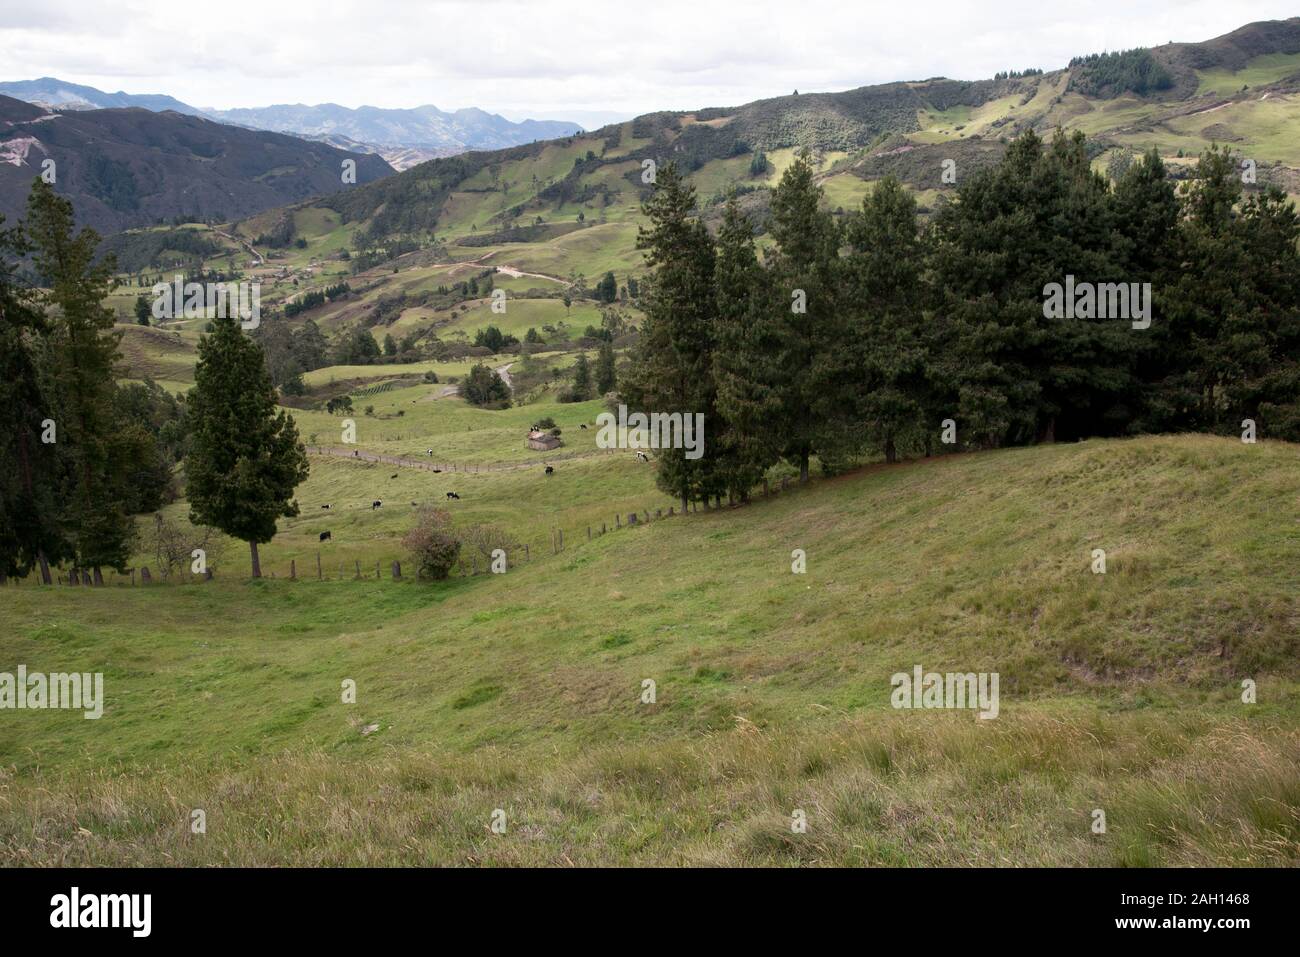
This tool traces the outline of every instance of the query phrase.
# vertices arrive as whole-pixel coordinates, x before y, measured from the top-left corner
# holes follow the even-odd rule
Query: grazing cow
[[[319,540],[321,542],[329,541],[333,539],[330,531],[325,531],[320,533]]]
[[[648,462],[648,458],[645,453],[641,451],[637,451],[636,454],[637,459],[642,462]]]
[[[331,508],[331,504],[322,504],[320,507],[327,510]]]
[[[414,507],[418,507],[420,503],[416,502],[411,502],[411,506]]]
[[[430,447],[430,449],[426,449],[426,454],[431,457],[433,455],[433,451]]]
[[[395,473],[389,477],[391,478],[389,479],[395,479],[399,476],[397,475],[399,474]]]
[[[354,454],[353,452],[354,457],[359,457],[359,450],[354,450]]]
[[[378,500],[373,501],[371,506],[372,510],[379,509],[382,505],[382,501]]]
[[[447,499],[455,499],[459,500],[460,496],[454,491],[450,491],[446,493]]]
[[[589,427],[584,423],[580,424],[580,426],[581,430],[585,430]]]
[[[545,474],[550,475],[554,473],[554,470],[552,466],[547,465],[545,468]]]
[[[442,470],[440,469],[436,469],[436,468],[431,471],[435,474],[440,474]]]

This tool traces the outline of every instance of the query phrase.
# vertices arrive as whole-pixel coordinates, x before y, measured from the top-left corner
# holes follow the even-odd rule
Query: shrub
[[[417,577],[423,580],[442,580],[447,578],[458,557],[461,543],[452,526],[451,516],[445,509],[423,508],[418,512],[416,525],[403,538],[402,543],[413,555],[417,570]]]

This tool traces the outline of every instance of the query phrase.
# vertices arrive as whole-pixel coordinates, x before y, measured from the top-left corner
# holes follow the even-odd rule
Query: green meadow
[[[77,588],[10,587],[0,614],[0,656],[34,670],[104,672],[107,703],[98,722],[64,710],[12,712],[0,726],[0,860],[7,864],[449,864],[1294,865],[1300,857],[1300,745],[1296,623],[1300,526],[1284,516],[1300,494],[1300,452],[1291,445],[1193,436],[1043,446],[874,466],[730,508],[676,516],[541,550],[506,571],[431,583],[385,580],[246,580],[236,561],[211,582]],[[567,466],[548,478],[535,469],[457,477],[465,510],[452,516],[525,527],[531,513],[558,522],[568,499],[582,522],[580,486],[602,503],[650,495],[650,474],[611,454],[565,487]],[[1000,674],[1000,715],[891,708],[891,675],[924,669]],[[333,515],[340,553],[356,534],[392,551],[408,517],[387,507]],[[359,494],[391,473],[316,460],[299,500]],[[264,568],[306,543],[305,518],[284,523]],[[205,810],[207,833],[190,833],[192,810]],[[1092,572],[1093,548],[1107,551],[1106,574]],[[1242,703],[1242,680],[1256,682],[1257,703]],[[487,827],[498,808],[509,821],[505,835]],[[793,550],[806,553],[806,573],[792,573]],[[1091,831],[1095,809],[1106,813],[1106,834]],[[791,832],[794,811],[805,812],[807,833]],[[356,682],[355,703],[343,703],[344,681]]]

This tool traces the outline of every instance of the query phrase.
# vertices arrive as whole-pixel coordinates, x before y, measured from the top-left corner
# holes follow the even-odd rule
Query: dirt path
[[[241,238],[213,227],[212,231],[242,246],[254,258],[254,265],[260,266],[265,264],[264,258],[256,252],[255,248],[248,242]]]
[[[492,266],[500,272],[512,278],[518,278],[525,277],[542,279],[555,282],[566,287],[572,285],[569,281],[560,277],[544,274],[522,271],[508,264],[493,264],[485,262],[496,254],[499,250],[494,250],[476,259],[466,260],[443,264],[448,266],[469,265]]]

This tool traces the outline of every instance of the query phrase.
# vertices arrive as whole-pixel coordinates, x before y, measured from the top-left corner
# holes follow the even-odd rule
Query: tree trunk
[[[257,543],[254,541],[249,541],[251,557],[252,578],[257,579],[261,577],[259,556]]]
[[[892,435],[886,438],[884,445],[884,451],[886,463],[892,464],[897,462],[897,452],[894,440]]]
[[[800,484],[806,483],[809,479],[809,464],[810,456],[809,451],[805,449],[800,454]]]
[[[42,548],[37,554],[43,584],[48,585],[52,584],[49,563]]]

